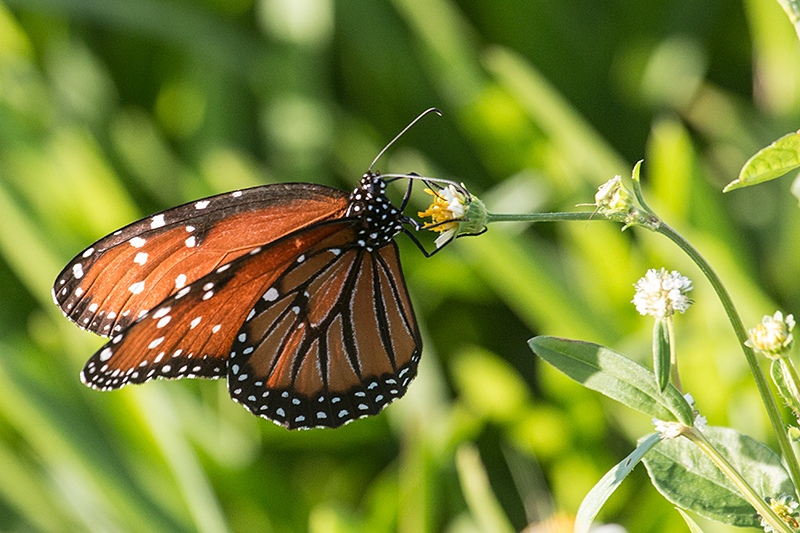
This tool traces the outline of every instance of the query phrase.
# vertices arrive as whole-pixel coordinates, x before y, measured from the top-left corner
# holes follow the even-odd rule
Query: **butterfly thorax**
[[[362,178],[359,185],[350,196],[346,217],[355,217],[359,219],[357,244],[371,252],[390,243],[397,234],[402,231],[403,214],[391,202],[386,195],[386,184],[382,177],[369,171]]]

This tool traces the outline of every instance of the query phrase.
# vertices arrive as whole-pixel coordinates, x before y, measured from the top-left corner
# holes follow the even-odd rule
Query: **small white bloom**
[[[692,302],[685,294],[693,288],[691,280],[681,275],[676,271],[668,272],[663,268],[658,271],[651,269],[647,271],[646,275],[635,284],[636,292],[632,301],[635,305],[638,312],[643,315],[649,315],[659,318],[670,316],[675,312],[684,313]]]
[[[703,432],[707,425],[707,420],[705,416],[697,414],[695,417],[694,422],[694,427],[698,430]]]
[[[795,324],[793,315],[789,314],[784,319],[783,314],[777,310],[773,316],[764,316],[761,324],[748,331],[749,337],[745,344],[753,349],[766,355],[772,358],[776,358],[789,349],[792,343],[793,339],[791,332]]]
[[[451,184],[437,191],[425,188],[425,192],[434,196],[434,200],[431,206],[425,211],[417,213],[421,217],[432,217],[432,222],[424,227],[441,233],[435,240],[436,247],[439,248],[456,237],[459,231],[460,223],[464,221],[467,207],[471,200],[465,194]]]
[[[662,437],[668,439],[678,438],[686,427],[682,423],[673,421],[663,421],[653,417],[652,422],[657,432],[661,433]]]
[[[772,509],[778,516],[782,520],[794,530],[798,529],[800,525],[798,521],[798,502],[794,500],[791,496],[782,493],[777,499],[771,498],[767,498],[768,503]],[[761,525],[766,533],[775,532],[774,528],[761,516]]]

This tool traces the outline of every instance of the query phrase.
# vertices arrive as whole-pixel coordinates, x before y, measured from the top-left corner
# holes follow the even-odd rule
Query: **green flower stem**
[[[756,510],[760,516],[766,520],[776,532],[793,533],[792,529],[776,514],[770,506],[726,459],[706,438],[697,428],[686,428],[682,434],[700,448],[703,452],[707,454],[720,469],[737,487]]]
[[[493,222],[547,222],[570,221],[578,221],[589,220],[593,218],[600,220],[608,220],[607,217],[595,212],[555,212],[553,213],[512,214],[503,214],[487,213],[486,225]]]
[[[677,355],[675,346],[674,329],[674,321],[671,315],[666,319],[666,324],[669,338],[670,350],[670,358],[671,380],[672,384],[683,394],[683,391],[680,379],[677,361]]]
[[[671,240],[690,256],[707,278],[718,295],[741,346],[774,430],[781,451],[793,481],[795,487],[799,487],[800,477],[800,466],[788,438],[778,407],[772,394],[765,376],[752,349],[745,345],[747,338],[747,332],[726,289],[717,275],[706,261],[693,246],[678,233],[670,227],[662,222],[657,231]]]

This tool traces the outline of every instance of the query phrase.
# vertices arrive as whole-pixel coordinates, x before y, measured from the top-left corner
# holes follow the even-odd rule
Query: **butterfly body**
[[[297,183],[257,187],[192,202],[140,220],[98,241],[73,259],[57,278],[53,291],[54,300],[66,316],[85,329],[111,338],[87,363],[80,378],[91,387],[104,391],[157,378],[215,378],[226,376],[231,397],[255,414],[290,428],[334,427],[377,412],[404,393],[415,374],[421,350],[421,339],[405,284],[394,239],[410,221],[386,197],[384,179],[369,171],[352,194],[328,187]]]

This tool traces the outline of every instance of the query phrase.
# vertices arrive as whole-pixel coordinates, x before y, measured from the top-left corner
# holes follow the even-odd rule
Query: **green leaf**
[[[705,453],[687,439],[677,438],[662,441],[651,450],[643,460],[654,487],[672,503],[705,517],[719,522],[742,527],[758,527],[760,522],[753,507],[747,502],[736,487],[719,469]],[[762,497],[776,497],[783,493],[794,495],[793,485],[777,454],[761,443],[730,428],[716,427],[705,427],[702,433],[727,459]]]
[[[660,441],[660,433],[654,433],[639,443],[636,449],[607,473],[602,478],[590,491],[581,503],[577,513],[574,528],[574,533],[585,533],[589,531],[592,521],[610,496],[650,449]]]
[[[758,152],[747,161],[740,172],[739,177],[731,182],[724,188],[723,192],[761,183],[774,179],[800,166],[800,132],[796,132],[784,136]]]
[[[676,508],[681,515],[684,519],[688,526],[691,533],[704,533],[700,527],[686,512],[679,508]]]
[[[663,393],[669,383],[671,368],[671,347],[667,319],[656,319],[654,324],[653,335],[653,366],[657,384],[659,391]]]
[[[800,392],[798,389],[798,385],[793,378],[793,373],[789,366],[790,362],[782,358],[772,361],[770,369],[771,376],[779,392],[786,402],[789,407],[794,411],[796,417],[800,417]]]
[[[631,176],[635,195],[640,204],[644,207],[646,206],[643,195],[641,189],[641,183],[640,178],[641,166],[644,160],[639,160],[635,165],[632,170],[632,174]]]
[[[668,421],[678,420],[689,427],[693,424],[693,414],[692,409],[677,389],[672,385],[668,385],[663,394],[657,388],[653,372],[622,355],[598,344],[546,336],[540,336],[529,340],[529,345],[536,354],[574,380],[593,390],[601,393],[649,416]]]

